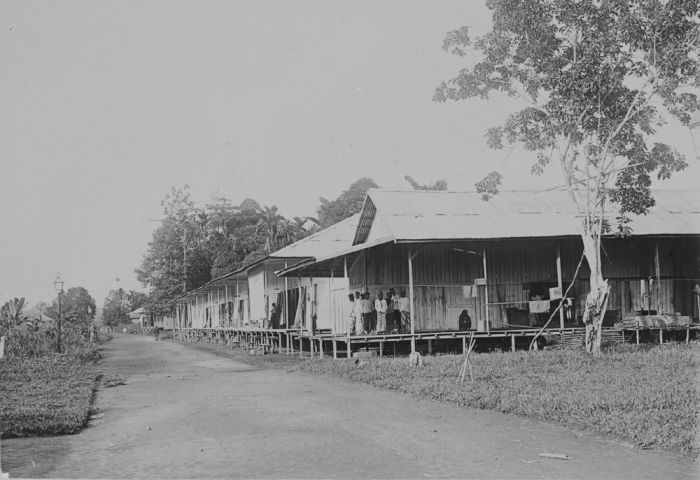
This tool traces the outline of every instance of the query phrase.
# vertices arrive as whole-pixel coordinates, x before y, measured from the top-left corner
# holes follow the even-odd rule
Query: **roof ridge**
[[[271,253],[271,256],[278,252],[294,245],[298,245],[302,243],[305,243],[310,240],[321,235],[322,234],[326,234],[330,231],[336,229],[342,224],[347,223],[355,217],[361,215],[358,213],[343,219],[337,222],[310,235],[290,244],[283,247],[281,249]]]
[[[397,189],[371,188],[367,192],[396,193],[434,194],[467,193],[476,193],[481,194],[485,192],[479,192],[475,190],[421,190]],[[561,192],[565,192],[564,187],[551,187],[553,188],[535,190],[527,189],[500,190],[497,194],[493,195],[496,197],[500,194],[505,193],[538,193]],[[682,188],[678,189],[674,188],[651,188],[651,192],[700,192],[700,189],[692,188]]]

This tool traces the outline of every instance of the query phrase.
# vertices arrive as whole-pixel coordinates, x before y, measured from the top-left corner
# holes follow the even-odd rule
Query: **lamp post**
[[[700,160],[700,109],[694,115],[688,125],[690,132],[695,155],[696,159]]]
[[[57,352],[61,354],[61,340],[62,318],[62,301],[63,287],[64,283],[59,274],[57,276],[54,282],[54,286],[58,294],[58,318],[57,341]]]

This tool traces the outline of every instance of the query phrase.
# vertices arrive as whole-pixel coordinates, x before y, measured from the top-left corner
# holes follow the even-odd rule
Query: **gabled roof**
[[[299,261],[312,259],[320,255],[326,255],[350,246],[355,232],[360,215],[356,214],[335,224],[274,252],[268,256],[244,266],[234,271],[216,278],[201,286],[175,298],[174,301],[181,299],[192,294],[203,293],[231,282],[238,278],[244,277],[248,271],[267,262],[285,259],[295,259]]]
[[[144,307],[140,307],[126,314],[131,318],[137,318],[146,313]]]
[[[483,201],[478,192],[403,191],[370,190],[361,213],[360,225],[366,225],[362,230],[358,229],[354,244],[375,240],[373,232],[381,232],[381,237],[389,236],[394,242],[519,238],[558,237],[579,235],[580,229],[580,217],[565,191],[515,191],[501,192],[488,201]],[[632,235],[691,235],[700,234],[700,190],[684,190],[680,191],[658,190],[653,192],[656,204],[647,215],[632,216]],[[371,218],[373,224],[367,228],[366,221]]]
[[[277,258],[310,258],[328,254],[348,246],[354,237],[360,215],[356,214],[309,236],[287,246],[270,254],[270,257]]]

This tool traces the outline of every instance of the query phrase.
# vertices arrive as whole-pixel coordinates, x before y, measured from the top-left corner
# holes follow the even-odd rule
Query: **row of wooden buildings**
[[[352,292],[368,290],[373,299],[378,291],[404,290],[411,301],[415,332],[446,332],[459,330],[459,316],[466,311],[471,319],[471,327],[481,332],[541,326],[567,289],[566,308],[559,313],[553,326],[563,328],[579,325],[588,283],[588,271],[585,261],[574,279],[582,254],[577,214],[563,191],[505,191],[485,202],[476,192],[400,191],[369,190],[360,213],[282,249],[257,262],[216,279],[178,298],[174,326],[183,329],[265,328],[272,326],[346,336],[352,304],[348,297]],[[693,291],[700,282],[700,190],[668,191],[654,191],[656,204],[647,215],[632,217],[631,235],[621,238],[611,236],[604,241],[604,276],[609,279],[612,290],[607,316],[609,323],[633,316],[656,314],[698,323],[700,299]]]

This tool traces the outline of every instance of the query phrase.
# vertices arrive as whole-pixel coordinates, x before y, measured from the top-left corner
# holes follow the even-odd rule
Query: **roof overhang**
[[[328,255],[310,259],[299,262],[291,266],[275,272],[278,277],[343,277],[344,275],[346,257],[351,262],[361,251],[366,250],[375,246],[394,242],[394,237],[384,237],[371,242],[359,244],[343,250],[338,251]]]

